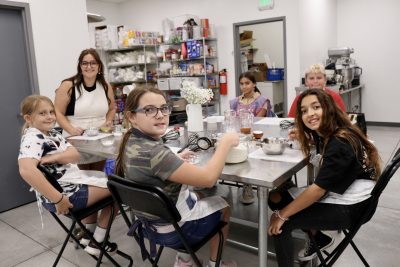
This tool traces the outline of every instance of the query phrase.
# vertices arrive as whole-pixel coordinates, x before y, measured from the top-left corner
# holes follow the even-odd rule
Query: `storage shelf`
[[[157,81],[152,80],[148,80],[148,81],[140,79],[141,80],[129,81],[114,82],[110,82],[111,85],[128,85],[134,83],[156,83]]]
[[[163,43],[159,45],[180,45],[181,43],[185,43],[189,41],[217,41],[217,38],[216,38],[202,37],[204,38],[192,39],[186,39],[188,40],[181,41],[174,43]]]
[[[167,62],[184,62],[196,60],[212,59],[216,59],[219,57],[213,56],[203,56],[199,57],[187,59],[183,59],[169,60],[160,61],[160,63]]]
[[[129,47],[125,47],[113,49],[106,49],[103,51],[110,52],[123,52],[136,50],[140,49],[144,49],[145,47],[154,48],[160,45],[152,45],[140,44],[138,45],[134,45]]]
[[[106,66],[109,68],[120,68],[124,67],[139,66],[150,65],[154,65],[158,63],[156,62],[152,62],[148,63],[115,63],[117,64],[113,63],[110,63]]]

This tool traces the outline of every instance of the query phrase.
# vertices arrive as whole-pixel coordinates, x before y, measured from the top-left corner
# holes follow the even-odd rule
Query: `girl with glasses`
[[[126,117],[132,126],[123,137],[116,163],[116,173],[121,176],[139,182],[154,185],[163,189],[170,197],[175,204],[182,218],[180,225],[191,246],[209,234],[221,220],[228,222],[230,215],[228,204],[219,196],[201,198],[189,190],[189,185],[197,187],[212,187],[218,179],[224,166],[226,158],[231,147],[238,145],[240,137],[235,133],[228,133],[223,136],[211,160],[204,167],[198,167],[187,162],[189,152],[185,151],[177,155],[164,145],[161,138],[165,133],[169,123],[169,115],[171,111],[162,92],[153,88],[138,88],[130,93],[126,101]],[[182,245],[172,225],[164,222],[155,222],[145,218],[141,218],[145,225],[152,225],[144,228],[144,237],[150,237],[155,243],[174,248],[180,248]],[[211,239],[209,266],[214,266],[217,254],[218,244],[218,234]],[[194,266],[192,259],[188,254],[178,253],[174,266]],[[235,262],[231,261],[222,263],[221,266],[236,266]],[[228,229],[226,225],[223,229],[225,241],[227,236]]]
[[[104,66],[98,54],[95,49],[87,49],[82,51],[79,57],[77,67],[77,74],[62,81],[61,85],[56,91],[55,106],[58,124],[63,128],[63,132],[65,137],[83,134],[85,130],[92,127],[99,128],[111,128],[116,110],[114,102],[114,94],[112,88],[106,81],[104,77]],[[78,165],[80,169],[87,170],[97,170],[101,171],[104,169],[105,159],[99,156],[95,156],[84,153],[81,153],[81,158]]]

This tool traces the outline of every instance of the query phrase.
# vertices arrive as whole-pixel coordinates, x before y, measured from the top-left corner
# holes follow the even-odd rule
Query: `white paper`
[[[84,134],[85,135],[77,136],[72,136],[67,138],[67,139],[78,140],[98,140],[112,135],[112,133],[99,133],[98,135],[94,136],[88,136]]]
[[[288,148],[286,148],[282,155],[269,155],[265,154],[261,148],[259,148],[248,155],[249,158],[266,160],[275,161],[289,162],[293,163],[297,163],[303,160],[304,156],[300,150],[296,150]]]
[[[176,155],[177,153],[181,148],[179,147],[169,147],[171,151],[175,153]]]
[[[291,121],[289,122],[294,122],[294,118],[283,118],[267,117],[268,118],[264,118],[254,123],[254,124],[267,125],[279,125],[281,121],[286,120]]]

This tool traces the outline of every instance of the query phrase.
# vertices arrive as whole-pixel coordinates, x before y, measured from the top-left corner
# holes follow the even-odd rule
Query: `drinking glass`
[[[226,110],[224,113],[224,124],[225,132],[236,132],[236,120],[237,122],[236,112],[233,110]]]
[[[251,132],[253,125],[253,115],[250,111],[241,109],[239,112],[239,118],[240,128],[240,132],[244,134],[251,134]]]

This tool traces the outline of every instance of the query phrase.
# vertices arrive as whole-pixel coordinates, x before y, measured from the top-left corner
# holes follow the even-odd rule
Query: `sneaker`
[[[83,246],[87,246],[89,244],[90,240],[90,238],[83,229],[79,228],[75,228],[73,231],[73,235],[78,239],[79,243],[83,245]],[[70,241],[73,242],[74,240],[73,241],[72,237]]]
[[[192,259],[190,257],[189,261],[185,261],[178,256],[176,256],[176,261],[175,259],[174,267],[196,267],[196,265]],[[202,259],[199,259],[202,264],[203,266],[203,262]]]
[[[244,204],[252,204],[255,200],[255,196],[251,185],[248,184],[244,184],[243,187],[242,194],[239,198],[240,202]]]
[[[315,247],[309,239],[310,238],[307,238],[305,248],[299,251],[298,256],[299,260],[302,261],[309,261],[317,257],[317,255]],[[334,238],[331,236],[327,234],[320,231],[319,230],[315,237],[315,240],[317,244],[322,253],[322,251],[330,247],[334,242]]]
[[[84,250],[89,254],[93,255],[98,257],[100,254],[100,250],[97,246],[96,244],[91,241],[89,243]],[[107,241],[104,248],[107,253],[112,256],[112,255],[116,254],[118,247],[116,243],[114,243]]]
[[[235,261],[231,260],[232,261],[221,261],[220,263],[220,267],[237,267],[237,265]],[[208,264],[207,266],[209,266]]]

